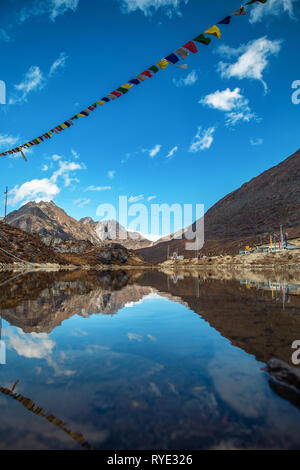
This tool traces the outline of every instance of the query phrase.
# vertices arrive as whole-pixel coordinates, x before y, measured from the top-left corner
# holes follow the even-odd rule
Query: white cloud
[[[249,107],[247,107],[243,109],[238,111],[234,111],[226,115],[226,125],[230,126],[234,126],[235,125],[239,122],[249,122],[253,120],[257,120],[258,121],[260,120],[255,113],[253,113]]]
[[[135,333],[127,333],[128,338],[130,341],[135,340],[139,342],[141,342],[143,340],[143,336],[139,335]],[[128,307],[129,305],[127,304],[126,306]]]
[[[271,55],[276,55],[280,52],[282,44],[282,40],[270,40],[266,37],[262,37],[238,48],[239,49],[234,49],[227,46],[220,47],[219,52],[231,59],[236,58],[236,60],[232,63],[228,63],[221,61],[218,66],[219,71],[223,78],[231,78],[233,77],[241,80],[246,78],[260,81],[263,85],[266,91],[268,87],[263,78],[263,73],[269,62],[268,60]]]
[[[193,85],[197,82],[198,78],[198,75],[196,71],[194,70],[193,69],[185,78],[181,77],[180,79],[173,78],[173,82],[175,86],[180,87],[189,86]]]
[[[149,150],[149,155],[152,159],[153,158],[159,153],[161,149],[161,145],[159,145],[157,144],[153,149]]]
[[[9,42],[11,41],[11,38],[5,30],[6,29],[0,28],[0,41]]]
[[[19,21],[22,22],[26,21],[33,17],[44,15],[48,15],[53,22],[59,16],[64,14],[71,9],[74,13],[77,9],[79,4],[79,0],[39,0],[39,2],[34,1],[29,7],[24,7],[21,11],[19,15]]]
[[[58,170],[55,171],[51,177],[50,181],[56,183],[58,178],[61,177],[64,179],[65,184],[66,188],[68,185],[69,187],[72,182],[79,182],[78,178],[73,178],[70,176],[70,172],[73,172],[77,170],[82,170],[86,169],[85,165],[79,163],[66,161],[58,160],[59,166]]]
[[[251,138],[250,141],[251,145],[254,146],[259,146],[263,144],[264,142],[265,141],[261,138],[256,138],[258,139]]]
[[[20,186],[16,185],[9,193],[10,197],[9,202],[10,205],[14,206],[21,203],[22,205],[30,201],[35,201],[37,202],[44,201],[48,202],[52,200],[59,194],[61,190],[57,183],[59,178],[63,178],[65,187],[69,187],[72,182],[79,182],[78,178],[71,177],[71,173],[77,170],[81,170],[86,169],[85,165],[80,163],[58,160],[59,168],[54,172],[50,178],[36,179],[26,182]]]
[[[46,165],[43,165],[42,170],[44,172],[49,170],[49,169],[48,165],[44,164]]]
[[[8,193],[11,197],[9,200],[9,204],[13,206],[22,203],[22,205],[30,201],[34,201],[38,202],[42,201],[49,202],[56,196],[60,193],[59,187],[53,182],[46,178],[42,179],[35,179],[27,182],[20,186],[16,186]]]
[[[77,9],[79,4],[79,0],[51,0],[50,5],[50,17],[53,21],[59,16],[65,14],[68,10],[72,10],[74,13]]]
[[[230,111],[238,106],[244,102],[244,98],[240,93],[240,89],[236,88],[232,91],[228,88],[222,91],[218,90],[215,92],[205,96],[205,97],[198,102],[205,105],[206,105],[214,109],[217,109],[223,111]]]
[[[18,137],[7,135],[9,134],[0,134],[0,146],[1,150],[2,148],[6,150],[6,148],[10,147],[14,147],[17,143],[19,139]]]
[[[109,171],[108,172],[108,178],[110,179],[114,179],[116,172],[115,170],[111,170]]]
[[[166,158],[170,158],[169,159],[173,157],[174,155],[178,150],[178,146],[176,146],[171,149],[166,157]]]
[[[50,76],[52,76],[58,69],[63,68],[64,68],[66,64],[67,56],[64,52],[61,52],[58,58],[53,63],[50,68],[49,75]]]
[[[83,199],[78,199],[73,202],[77,207],[82,208],[89,204],[90,204],[91,200],[86,198],[81,198]]]
[[[27,101],[27,96],[32,92],[36,90],[41,90],[45,85],[45,79],[42,72],[38,66],[31,66],[28,71],[25,75],[23,80],[18,84],[13,86],[16,92],[14,96],[9,100],[9,104],[13,104],[21,102]]]
[[[8,328],[7,331],[8,343],[8,347],[12,348],[16,351],[18,355],[28,358],[33,358],[37,359],[48,358],[51,354],[55,346],[55,342],[49,338],[47,334],[43,333],[39,334],[35,333],[29,334],[25,334],[21,329],[17,328],[15,332],[12,328]]]
[[[214,133],[216,129],[215,127],[207,128],[209,129],[203,129],[200,125],[196,134],[190,146],[189,151],[189,152],[194,153],[205,150],[210,148],[214,140]]]
[[[92,185],[92,186],[87,187],[85,190],[86,191],[103,191],[110,190],[113,188],[110,186],[102,186],[104,187],[97,186],[97,187]]]
[[[14,84],[14,93],[9,100],[9,104],[13,104],[17,103],[26,102],[28,95],[34,91],[42,90],[46,86],[47,81],[43,73],[39,67],[35,65],[32,65],[25,74],[23,80],[18,84]],[[51,65],[48,77],[52,77],[58,69],[63,68],[65,65],[67,57],[65,53],[62,52],[57,60]]]
[[[53,156],[51,157],[53,161],[57,161],[61,159],[62,157],[60,155],[54,154],[55,155],[51,155]]]
[[[294,17],[294,6],[297,0],[270,0],[264,5],[258,3],[253,6],[251,10],[250,17],[250,23],[255,23],[261,21],[265,16],[270,15],[277,16],[285,12],[292,18]]]
[[[198,102],[201,104],[210,107],[210,108],[226,112],[226,125],[234,125],[241,121],[248,122],[254,119],[258,119],[255,113],[254,114],[249,106],[249,100],[242,95],[240,88],[236,88],[232,90],[228,88],[222,91],[218,90],[217,91],[206,96]]]
[[[149,203],[150,201],[155,199],[158,197],[154,195],[150,196],[147,198],[147,200]]]
[[[130,13],[139,10],[143,12],[145,16],[152,15],[154,11],[155,13],[159,8],[163,8],[168,16],[171,17],[174,13],[181,16],[180,7],[182,3],[184,5],[188,3],[188,0],[118,0],[121,4],[121,8],[124,13]]]
[[[132,203],[138,202],[144,199],[144,195],[140,195],[136,196],[130,196],[128,200],[131,204]]]
[[[79,152],[77,152],[73,149],[72,148],[71,152],[73,156],[75,159],[79,159],[80,155],[77,153]]]

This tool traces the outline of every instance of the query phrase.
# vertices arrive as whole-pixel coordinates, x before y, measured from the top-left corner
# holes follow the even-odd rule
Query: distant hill
[[[29,234],[19,229],[4,223],[0,221],[0,263],[11,264],[19,261],[11,255],[17,256],[20,260],[35,263],[47,263],[68,264],[67,260],[43,243],[38,235]]]
[[[103,265],[109,267],[113,265],[118,266],[134,265],[137,266],[145,263],[136,252],[128,249],[116,243],[109,243],[102,246],[96,246],[89,241],[84,240],[80,240],[57,238],[45,235],[31,234],[8,224],[0,222],[0,263],[7,264],[18,263],[24,261],[42,264],[46,263],[66,265],[69,264],[80,266],[87,265],[93,266],[98,265]]]
[[[205,213],[205,243],[202,252],[209,255],[225,253],[237,253],[240,248],[244,248],[248,244],[267,242],[270,233],[278,232],[282,223],[284,231],[288,231],[289,238],[300,236],[300,149],[297,152],[279,164],[261,174],[226,196]],[[147,261],[156,263],[166,260],[168,249],[170,253],[177,250],[179,254],[189,258],[195,256],[193,251],[185,251],[186,239],[180,240],[158,241],[154,246],[136,251]]]
[[[6,223],[30,233],[36,233],[40,235],[66,239],[81,240],[89,241],[95,245],[101,245],[113,242],[121,244],[129,249],[151,246],[152,242],[148,240],[136,233],[134,241],[129,235],[123,227],[115,221],[96,222],[90,217],[85,217],[79,221],[71,217],[62,209],[56,205],[53,201],[49,202],[42,201],[38,203],[34,202],[29,202],[18,209],[8,214],[4,221]],[[127,235],[126,239],[120,237],[120,233]]]
[[[97,235],[100,241],[106,243],[112,243],[110,242],[118,243],[124,246],[129,249],[143,248],[144,247],[152,246],[152,242],[136,232],[129,232],[120,224],[114,220],[108,220],[99,222],[95,222],[91,217],[87,217],[80,220],[79,222],[85,225],[90,230]]]

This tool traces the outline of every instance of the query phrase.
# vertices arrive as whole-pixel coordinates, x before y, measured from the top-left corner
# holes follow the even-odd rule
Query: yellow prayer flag
[[[100,101],[102,100],[98,101],[97,100],[97,104],[100,106],[103,106],[104,105],[104,101]]]
[[[216,26],[215,25],[213,26],[207,30],[206,29],[205,34],[209,34],[214,36],[220,39],[221,38],[221,34],[220,29]]]
[[[65,129],[69,128],[67,127],[69,126],[66,126],[63,122],[60,126],[64,128]]]
[[[169,64],[169,62],[165,59],[161,59],[163,60],[160,60],[157,64],[162,70],[166,68]]]
[[[134,86],[131,84],[125,83],[127,84],[122,85],[121,89],[122,88],[125,88],[129,90],[130,89]]]

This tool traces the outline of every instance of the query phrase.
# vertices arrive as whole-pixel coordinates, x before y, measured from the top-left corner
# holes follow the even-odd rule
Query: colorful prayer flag
[[[157,64],[163,71],[169,64],[169,63],[166,59],[161,59]]]
[[[134,86],[131,84],[125,83],[127,84],[122,85],[122,88],[125,88],[129,90],[130,89]]]
[[[192,41],[190,41],[183,46],[188,50],[193,53],[197,53],[198,51],[198,50],[194,42]]]
[[[238,15],[236,16],[245,15],[247,14],[246,10],[244,6],[241,7],[233,13],[231,14],[233,15]]]
[[[147,78],[147,76],[143,74],[141,74],[136,77],[141,81],[145,81]]]
[[[179,60],[177,56],[173,53],[165,57],[165,58],[168,62],[172,64],[176,64]]]
[[[134,85],[139,85],[140,83],[141,82],[137,79],[133,79],[128,82]]]
[[[110,95],[107,95],[109,99],[113,100],[117,99],[117,96],[112,93],[108,94]]]
[[[150,67],[149,66],[149,70],[150,70],[154,73],[155,73],[159,72],[159,68],[155,65],[154,65]]]
[[[178,49],[174,52],[180,57],[184,60],[189,54],[189,52],[185,49],[182,47]]]
[[[231,16],[228,16],[226,17],[222,20],[219,22],[217,23],[220,24],[230,24],[231,20]]]
[[[145,71],[141,74],[144,75],[148,77],[148,78],[152,78],[153,77],[152,73],[148,70]]]
[[[121,87],[116,90],[123,94],[129,93],[127,92],[130,91],[126,88]]]
[[[122,96],[122,93],[121,93],[117,91],[112,91],[114,92],[110,93],[118,98]]]
[[[206,30],[204,34],[209,34],[214,36],[220,39],[221,37],[221,33],[219,28],[215,25],[213,26],[207,30]]]
[[[257,1],[263,4],[264,4],[268,1],[266,0],[251,0],[245,5],[250,5],[257,2]]]
[[[211,41],[211,38],[206,37],[202,34],[201,34],[195,38],[194,37],[194,41],[201,43],[205,45],[209,45]]]

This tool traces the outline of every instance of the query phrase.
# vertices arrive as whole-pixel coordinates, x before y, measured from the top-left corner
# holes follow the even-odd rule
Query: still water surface
[[[28,274],[24,276],[0,275],[0,312],[2,319],[2,348],[6,347],[6,364],[0,365],[0,449],[153,449],[300,448],[300,410],[285,398],[278,396],[262,367],[273,356],[290,363],[292,342],[300,337],[300,285],[263,281],[254,283],[247,280],[211,280],[198,276],[168,276],[161,273],[85,273],[76,272],[53,274]]]

